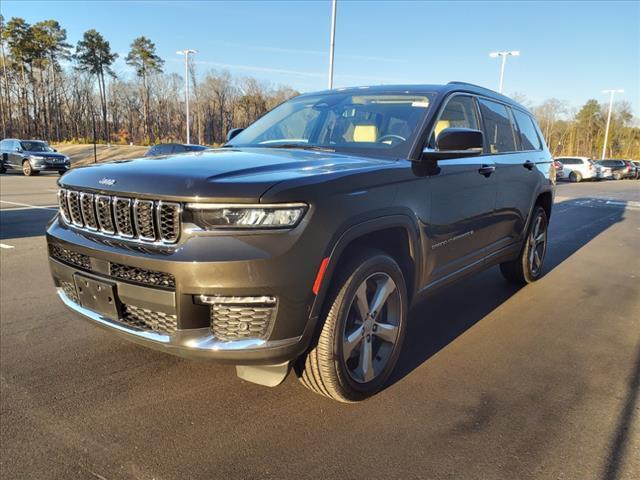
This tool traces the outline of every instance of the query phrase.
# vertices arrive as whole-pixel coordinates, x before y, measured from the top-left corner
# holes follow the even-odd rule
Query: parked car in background
[[[596,168],[593,161],[587,157],[558,157],[554,159],[563,165],[563,178],[571,181],[572,182],[579,182],[585,179],[592,179],[596,177]]]
[[[624,160],[614,159],[605,159],[597,162],[597,166],[601,167],[597,170],[597,179],[609,179],[620,180],[624,178],[631,178],[631,170]]]
[[[640,160],[632,160],[631,162],[633,163],[636,168],[636,179],[640,179]]]
[[[627,165],[629,168],[629,172],[626,178],[637,179],[640,174],[640,171],[633,161],[629,160],[624,160],[624,161]]]
[[[556,159],[554,161],[553,159],[553,164],[556,174],[556,178],[557,180],[561,180],[565,178],[565,173],[564,168],[562,163]]]
[[[144,155],[145,157],[166,155],[183,153],[188,152],[202,151],[207,149],[208,147],[202,145],[192,144],[164,143],[166,144],[158,144],[150,148]]]
[[[61,175],[67,171],[70,167],[70,161],[69,157],[60,153],[48,145],[47,141],[35,140],[3,139],[0,143],[0,173],[4,173],[9,170],[20,171],[26,176],[36,175],[43,171],[56,171]]]

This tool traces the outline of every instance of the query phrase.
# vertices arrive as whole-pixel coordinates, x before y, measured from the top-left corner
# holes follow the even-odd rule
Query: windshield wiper
[[[331,152],[335,152],[335,149],[327,147],[297,143],[283,143],[285,144],[271,145],[261,145],[259,146],[268,148],[291,149],[298,149],[320,151]]]

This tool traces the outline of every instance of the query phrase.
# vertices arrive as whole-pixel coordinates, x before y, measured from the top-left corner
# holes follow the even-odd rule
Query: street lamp
[[[489,54],[490,57],[495,58],[500,57],[502,58],[501,65],[501,69],[499,87],[499,93],[503,93],[503,83],[506,60],[507,56],[519,56],[521,51],[499,51],[497,52],[493,52]]]
[[[331,89],[333,88],[333,82],[334,60],[335,32],[336,24],[336,20],[337,0],[332,0],[332,20],[331,24],[330,45],[329,71],[328,88]]]
[[[190,127],[189,104],[189,72],[188,68],[189,62],[189,55],[198,53],[197,50],[190,49],[186,49],[175,52],[179,55],[184,55],[185,59],[185,92],[186,114],[186,143],[189,144],[190,142]]]
[[[612,112],[613,101],[615,93],[622,93],[625,91],[622,89],[612,89],[610,90],[603,90],[602,93],[605,94],[610,94],[609,108],[605,132],[604,145],[603,143],[602,157],[600,158],[604,159],[606,155],[606,150],[607,146],[608,138],[610,123]]]

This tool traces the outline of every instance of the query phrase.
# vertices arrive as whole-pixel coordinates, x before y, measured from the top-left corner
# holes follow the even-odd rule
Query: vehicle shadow
[[[7,209],[0,209],[0,240],[6,240],[44,235],[47,223],[57,211],[53,209],[32,208],[22,209],[17,209],[9,208]]]
[[[521,287],[510,284],[502,276],[497,266],[487,270],[448,287],[444,287],[420,300],[409,312],[409,323],[403,349],[396,369],[388,382],[387,387],[399,381],[429,359],[502,304],[510,299]],[[577,198],[556,203],[553,207],[549,230],[548,249],[545,261],[545,274],[552,270],[578,250],[611,226],[624,220],[626,202],[610,205],[592,198]]]

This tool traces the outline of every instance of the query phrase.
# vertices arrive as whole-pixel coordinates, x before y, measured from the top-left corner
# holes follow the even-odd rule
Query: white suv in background
[[[585,179],[592,179],[596,178],[596,167],[593,161],[587,157],[558,157],[554,159],[563,165],[563,175],[561,178],[570,180],[572,182],[579,182]]]

